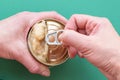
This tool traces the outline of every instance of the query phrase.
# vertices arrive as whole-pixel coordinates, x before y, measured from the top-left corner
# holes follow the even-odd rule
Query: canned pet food
[[[44,64],[48,66],[55,66],[60,64],[64,62],[68,59],[68,56],[67,49],[61,45],[57,38],[58,38],[59,34],[59,30],[61,33],[64,28],[64,24],[53,19],[45,19],[43,20],[42,20],[33,25],[28,34],[28,40],[27,38],[28,42],[27,40],[28,44],[28,47],[30,52],[33,56],[35,59]],[[49,44],[48,42],[52,43],[54,44]],[[57,32],[57,36],[56,34]]]

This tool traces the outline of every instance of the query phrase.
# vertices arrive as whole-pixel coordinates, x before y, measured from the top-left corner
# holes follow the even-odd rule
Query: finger
[[[90,32],[96,25],[98,21],[99,23],[100,18],[99,17],[95,17],[87,15],[77,14],[76,14],[72,16],[67,23],[65,29],[78,31],[79,32],[83,34],[85,34],[90,33]]]
[[[35,60],[29,52],[25,46],[24,48],[24,44],[20,44],[19,42],[19,46],[22,46],[22,48],[18,47],[16,51],[15,50],[15,55],[14,56],[15,60],[16,60],[25,66],[31,73],[40,74],[44,76],[50,76],[50,72],[48,68],[49,67],[47,67],[44,65]],[[24,50],[23,51],[23,49],[24,49]]]
[[[81,29],[85,29],[86,24],[90,21],[95,20],[93,19],[97,19],[97,17],[95,17],[87,15],[78,14],[74,14],[69,20],[66,26],[66,29],[75,30],[77,30],[77,26],[78,27]]]
[[[59,40],[62,41],[63,44],[74,47],[75,48],[78,50],[81,50],[85,48],[88,48],[89,46],[92,42],[92,39],[91,41],[90,37],[87,36],[79,33],[75,31],[71,30],[66,30],[59,36]]]
[[[36,74],[40,74],[44,76],[50,76],[50,72],[48,68],[42,64],[38,62],[34,59],[32,59],[34,58],[30,56],[32,55],[26,54],[28,55],[24,55],[20,57],[22,58],[17,60],[22,64],[32,73]]]
[[[52,12],[23,12],[19,14],[20,18],[21,16],[26,17],[26,21],[31,21],[29,23],[30,25],[28,26],[31,26],[38,21],[45,19],[54,19],[61,22],[61,23],[66,24],[67,20],[68,19],[66,19],[62,16],[56,12],[54,11],[50,11]]]

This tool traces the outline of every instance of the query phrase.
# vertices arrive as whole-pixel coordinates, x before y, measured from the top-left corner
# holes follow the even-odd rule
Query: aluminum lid
[[[55,36],[51,35],[50,34],[60,31],[62,31],[64,28],[64,24],[61,24],[63,23],[56,21],[58,20],[50,19],[47,19],[43,20],[33,25],[28,34],[28,46],[29,50],[34,57],[35,59],[44,64],[48,66],[55,66],[60,64],[64,62],[68,59],[68,55],[67,50],[66,48],[62,46],[62,44],[57,45],[51,44],[53,45],[48,44],[48,42],[46,42],[46,38],[48,38],[49,42],[54,43],[56,41]],[[46,35],[48,35],[49,33],[49,37],[46,37]]]

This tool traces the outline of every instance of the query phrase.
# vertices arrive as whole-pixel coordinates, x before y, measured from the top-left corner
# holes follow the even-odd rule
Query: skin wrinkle
[[[111,54],[111,59],[109,58],[110,56],[105,56],[104,54],[103,61],[107,61],[109,63],[103,62],[104,65],[100,65],[97,67],[103,70],[108,73],[110,73],[110,75],[115,77],[117,76],[114,76],[116,70],[114,70],[113,66],[114,68],[113,63],[114,65],[113,59],[114,59],[112,55]]]
[[[113,65],[110,64],[112,64],[110,60],[108,60],[108,64],[107,62],[103,67],[104,71],[112,74],[109,75],[114,75],[110,72],[112,72]]]

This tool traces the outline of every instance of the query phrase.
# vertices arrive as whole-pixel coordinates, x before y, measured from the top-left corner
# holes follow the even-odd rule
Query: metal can
[[[62,30],[64,29],[65,25],[62,23],[54,19],[46,19],[42,20],[34,24],[30,30],[28,34],[28,40],[27,38],[28,46],[29,50],[31,54],[32,54],[35,59],[44,64],[48,66],[55,66],[65,62],[68,58],[68,53],[66,48],[61,45],[50,45],[46,42],[46,38],[45,40],[47,34],[50,34],[57,31]],[[54,42],[55,38],[54,36],[50,36],[48,37],[50,42]]]

